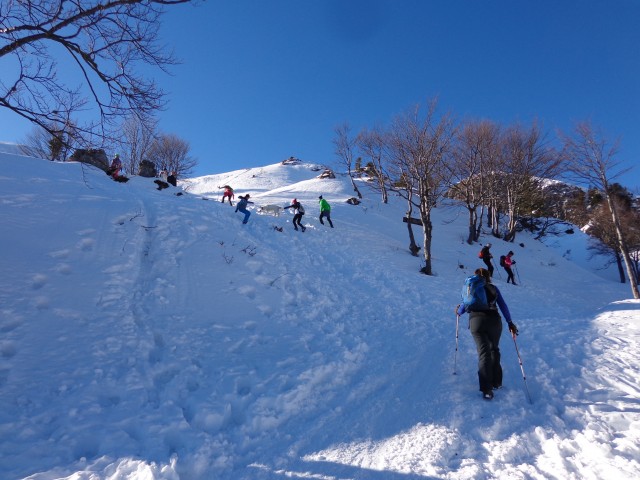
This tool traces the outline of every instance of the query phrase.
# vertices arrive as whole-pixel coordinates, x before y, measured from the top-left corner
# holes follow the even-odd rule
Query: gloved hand
[[[511,263],[515,265],[516,263],[516,261],[511,261],[513,262]]]
[[[519,333],[517,326],[512,322],[509,322],[508,325],[509,330],[512,335],[517,336]]]
[[[457,317],[459,309],[460,308],[460,304],[459,304],[455,307],[454,312]]]

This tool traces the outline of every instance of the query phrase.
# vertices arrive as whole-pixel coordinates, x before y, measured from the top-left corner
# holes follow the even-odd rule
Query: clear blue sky
[[[210,0],[195,8],[190,5],[170,8],[164,18],[163,39],[183,62],[172,69],[173,77],[154,71],[154,75],[168,94],[169,108],[161,114],[161,130],[176,134],[191,143],[192,153],[199,161],[197,176],[274,163],[292,155],[310,162],[332,164],[335,160],[332,143],[334,126],[348,121],[356,132],[362,127],[388,124],[395,115],[437,95],[441,112],[449,111],[459,118],[487,118],[506,125],[538,118],[553,138],[556,129],[570,130],[575,123],[589,118],[612,138],[621,137],[620,160],[639,167],[619,181],[630,188],[640,188],[640,0],[545,0],[539,1],[407,0]]]

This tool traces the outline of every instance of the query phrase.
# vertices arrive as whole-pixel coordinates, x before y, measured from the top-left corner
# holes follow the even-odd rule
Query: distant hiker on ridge
[[[113,179],[117,179],[119,177],[121,169],[122,169],[122,164],[118,154],[115,154],[114,158],[112,160],[110,168],[107,170],[107,174],[113,178]]]
[[[482,259],[485,264],[490,275],[493,276],[494,268],[491,261],[493,257],[490,251],[492,244],[488,242],[481,250],[478,256]]]
[[[328,202],[324,199],[322,195],[319,196],[320,211],[320,215],[319,220],[322,225],[324,225],[323,218],[326,218],[331,228],[334,228],[330,217],[330,212],[331,208]]]
[[[222,199],[222,203],[224,203],[226,198],[228,197],[230,206],[233,206],[232,201],[233,198],[235,198],[233,189],[228,185],[225,185],[221,188],[224,188],[224,191]]]
[[[240,199],[237,204],[235,212],[239,211],[245,215],[242,223],[246,225],[250,216],[250,212],[246,208],[248,204],[252,204],[255,202],[249,201],[250,195],[246,193],[246,196],[239,196]]]
[[[306,232],[306,226],[302,225],[301,220],[305,212],[304,207],[294,198],[289,206],[283,208],[288,209],[294,208],[294,212],[293,225],[295,230],[297,231],[300,225],[302,232]]]
[[[498,288],[491,283],[491,277],[487,269],[479,268],[474,272],[475,276],[470,278],[478,277],[479,287],[484,290],[486,304],[482,307],[477,309],[469,306],[469,327],[477,348],[478,358],[478,370],[479,388],[485,400],[491,400],[494,395],[493,390],[502,388],[503,373],[500,362],[500,356],[499,343],[502,331],[502,321],[498,309],[502,312],[508,325],[509,330],[514,336],[518,334],[518,329],[512,321],[509,310]],[[468,311],[464,304],[459,304],[455,310],[457,317]]]

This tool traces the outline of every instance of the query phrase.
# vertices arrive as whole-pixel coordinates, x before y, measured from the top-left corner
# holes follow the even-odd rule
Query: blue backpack
[[[484,311],[489,309],[488,301],[485,289],[485,281],[483,277],[479,275],[474,275],[467,278],[465,281],[461,291],[462,302],[464,305],[466,311]]]

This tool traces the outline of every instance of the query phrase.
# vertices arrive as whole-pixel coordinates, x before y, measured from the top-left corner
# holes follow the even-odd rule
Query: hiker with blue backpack
[[[500,362],[500,356],[499,343],[502,332],[502,322],[499,311],[503,314],[508,325],[509,330],[514,337],[518,334],[518,329],[512,321],[509,310],[498,288],[491,283],[491,275],[487,269],[480,268],[475,271],[473,276],[466,278],[462,293],[462,303],[455,308],[457,317],[465,313],[469,313],[469,328],[475,342],[478,354],[478,368],[479,388],[485,400],[491,400],[494,395],[493,390],[502,388],[502,368]]]

